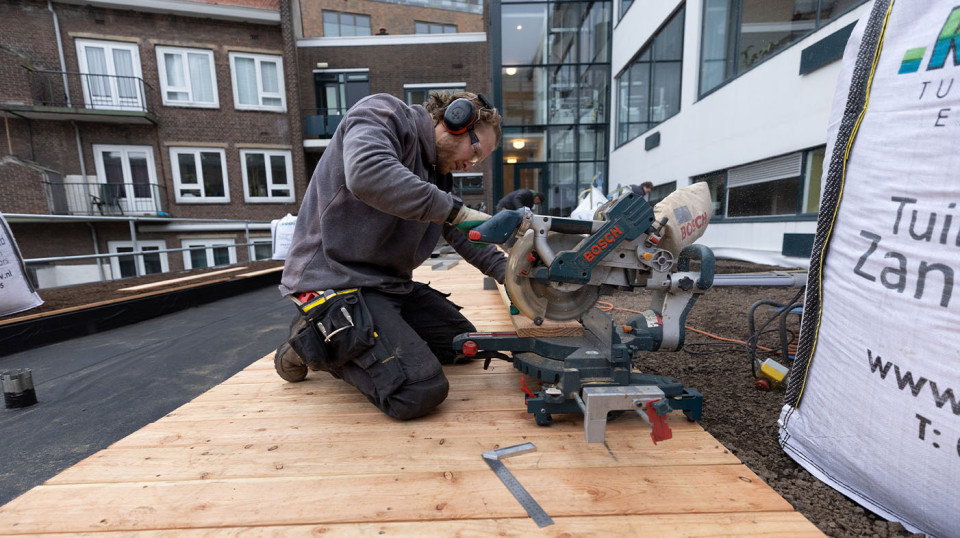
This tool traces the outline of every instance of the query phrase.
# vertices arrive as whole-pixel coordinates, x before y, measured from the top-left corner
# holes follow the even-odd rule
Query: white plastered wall
[[[612,58],[613,116],[611,125],[610,186],[638,184],[646,180],[658,184],[676,181],[678,189],[688,185],[690,177],[745,164],[825,144],[827,124],[840,63],[834,62],[805,75],[798,75],[802,50],[859,19],[871,4],[861,5],[802,40],[698,100],[700,41],[702,18],[702,0],[680,1],[634,0],[633,4],[614,29]],[[617,108],[616,77],[666,20],[682,4],[686,4],[680,113],[616,149],[615,121]],[[816,222],[810,221],[733,223],[712,223],[699,242],[712,248],[719,255],[766,263],[772,260],[782,264],[805,267],[809,260],[780,257],[783,233],[815,233]],[[661,134],[659,146],[645,151],[645,139],[657,131]]]

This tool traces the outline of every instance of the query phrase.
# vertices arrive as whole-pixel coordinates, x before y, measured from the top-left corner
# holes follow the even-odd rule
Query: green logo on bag
[[[942,28],[935,44],[927,67],[927,71],[943,68],[952,50],[953,53],[953,66],[960,66],[960,50],[957,42],[960,37],[960,6],[953,9]],[[903,58],[898,74],[916,73],[919,69],[927,47],[920,47],[907,50]]]

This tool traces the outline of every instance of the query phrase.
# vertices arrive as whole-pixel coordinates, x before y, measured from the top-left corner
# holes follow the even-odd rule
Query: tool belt
[[[299,355],[307,366],[314,370],[336,371],[349,362],[360,357],[375,345],[376,337],[371,316],[358,288],[338,291],[332,290],[310,292],[292,297],[306,323],[289,341],[290,345]]]

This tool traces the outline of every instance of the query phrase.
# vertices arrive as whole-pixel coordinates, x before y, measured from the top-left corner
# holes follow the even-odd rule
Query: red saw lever
[[[655,404],[662,401],[658,400],[648,401],[644,409],[652,428],[651,437],[655,445],[660,441],[668,440],[672,438],[672,430],[666,422],[666,413],[661,415],[659,409]]]

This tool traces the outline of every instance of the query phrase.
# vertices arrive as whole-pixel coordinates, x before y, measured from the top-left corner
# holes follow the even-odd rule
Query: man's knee
[[[406,420],[418,418],[428,414],[437,408],[447,397],[449,390],[449,383],[442,371],[437,376],[414,383],[401,385],[395,392],[384,398],[380,406],[381,410],[389,416],[402,420]]]

